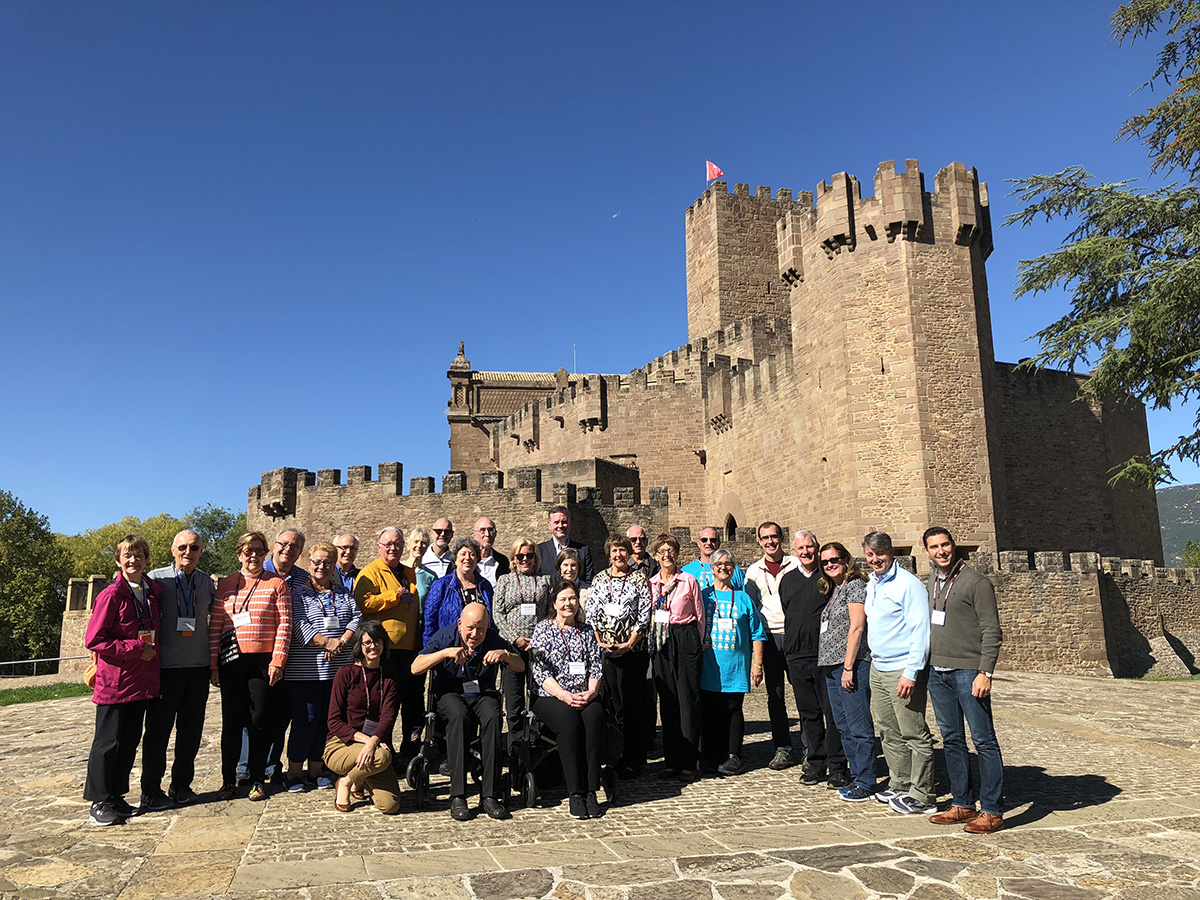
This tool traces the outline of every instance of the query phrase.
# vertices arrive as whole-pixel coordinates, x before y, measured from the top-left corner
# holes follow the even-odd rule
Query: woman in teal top
[[[715,551],[710,560],[715,584],[702,591],[709,634],[701,671],[701,718],[703,729],[702,767],[707,772],[729,776],[743,773],[747,769],[741,757],[744,734],[743,702],[752,685],[757,686],[763,681],[762,656],[768,634],[754,601],[743,591],[733,589],[731,582],[736,565],[732,554],[726,549]]]

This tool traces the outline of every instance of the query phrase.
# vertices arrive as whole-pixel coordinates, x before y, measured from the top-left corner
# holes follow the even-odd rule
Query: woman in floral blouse
[[[534,629],[531,645],[533,675],[539,694],[533,708],[535,715],[555,731],[569,799],[569,815],[576,819],[596,818],[604,815],[597,799],[605,734],[605,712],[597,697],[603,673],[600,647],[593,629],[581,621],[577,589],[571,582],[560,581],[553,588],[554,617],[541,620]]]
[[[605,550],[610,562],[608,569],[598,573],[592,583],[586,606],[586,620],[594,628],[602,653],[607,697],[612,713],[622,725],[625,740],[618,766],[618,773],[624,778],[636,777],[645,763],[646,749],[643,737],[646,733],[648,652],[645,641],[651,618],[651,597],[648,582],[642,573],[631,568],[632,543],[624,536],[613,536],[606,541]]]
[[[493,599],[494,622],[502,637],[512,645],[528,666],[530,641],[537,622],[547,617],[551,611],[551,576],[538,574],[540,566],[536,542],[528,538],[521,538],[512,547],[512,562],[515,570],[499,577]],[[505,666],[502,675],[502,683],[510,742],[522,731],[522,720],[526,709],[525,674],[515,672]]]

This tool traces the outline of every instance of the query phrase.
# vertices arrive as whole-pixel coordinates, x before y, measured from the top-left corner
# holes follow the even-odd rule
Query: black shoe
[[[826,780],[826,775],[824,771],[813,767],[806,767],[803,771],[800,779],[802,784],[808,786],[814,786]]]
[[[625,765],[619,767],[617,771],[618,777],[622,780],[631,780],[640,777],[642,770],[640,766]]]
[[[455,796],[451,798],[451,805],[450,812],[453,819],[457,821],[468,821],[472,817],[464,796]]]
[[[130,818],[136,815],[137,811],[125,801],[124,797],[119,797],[110,801],[116,813],[123,818]]]
[[[584,820],[589,818],[585,797],[583,794],[571,794],[569,800],[569,814],[572,819]]]
[[[100,826],[108,826],[120,824],[122,820],[116,811],[112,803],[108,801],[99,801],[91,803],[90,814],[90,820],[93,825]]]
[[[589,818],[598,818],[603,817],[604,813],[598,801],[596,792],[592,791],[585,794],[585,808]]]
[[[843,770],[834,770],[829,775],[826,786],[829,789],[838,789],[849,786],[851,783],[849,773]]]
[[[501,820],[511,819],[511,815],[502,802],[498,798],[486,797],[481,800],[481,806],[486,815],[492,819]]]
[[[142,811],[153,812],[165,811],[174,808],[175,804],[173,800],[160,790],[149,793],[145,792],[141,794],[139,806]]]
[[[730,755],[727,760],[717,767],[717,772],[723,776],[734,776],[742,774],[747,770],[747,766],[739,756]]]
[[[176,788],[173,787],[168,790],[167,795],[176,805],[181,806],[189,805],[198,801],[200,797],[190,787]]]

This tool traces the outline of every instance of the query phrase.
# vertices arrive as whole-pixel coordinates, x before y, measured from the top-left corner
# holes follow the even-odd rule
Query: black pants
[[[703,757],[706,762],[714,766],[724,762],[727,756],[741,756],[744,737],[745,725],[743,709],[744,694],[702,690],[700,695],[701,717],[703,728]]]
[[[646,675],[648,655],[645,649],[638,648],[615,658],[605,653],[603,660],[603,682],[607,695],[606,700],[613,715],[620,722],[624,740],[619,765],[623,767],[639,768],[646,763],[645,730],[644,720],[646,709],[645,695],[647,682]]]
[[[785,697],[785,680],[787,676],[787,667],[785,659],[777,643],[777,637],[772,633],[764,643],[763,663],[765,684],[767,689],[768,713],[771,727],[773,746],[777,749],[781,747],[791,748],[790,726]]]
[[[664,761],[667,767],[678,770],[695,770],[698,760],[700,737],[700,690],[701,638],[697,623],[668,625],[668,638],[653,658],[654,681],[660,704],[663,732]]]
[[[176,790],[190,788],[195,772],[195,760],[201,744],[210,684],[210,670],[208,666],[180,668],[165,668],[161,670],[161,696],[149,702],[145,722],[142,757],[141,792],[151,795],[162,790],[162,780],[165,774],[167,749],[171,731],[175,730],[175,753],[171,771],[170,788]]]
[[[313,680],[291,681],[288,687],[291,723],[291,731],[287,746],[287,758],[289,763],[322,762],[328,729],[328,715],[332,684],[331,680]]]
[[[96,720],[94,736],[89,756],[84,791],[84,799],[95,802],[116,800],[128,793],[130,775],[142,736],[143,723],[149,699],[118,704],[102,704],[96,706]]]
[[[281,679],[277,684],[268,688],[268,703],[270,720],[268,724],[269,746],[266,768],[272,770],[275,775],[282,776],[286,771],[283,761],[286,751],[288,730],[292,716],[292,709],[288,681]]]
[[[411,671],[411,664],[418,654],[416,650],[390,649],[388,656],[388,670],[396,685],[400,728],[394,732],[394,742],[399,753],[409,755],[414,752],[417,742],[413,738],[414,734],[419,734],[424,725],[426,675],[414,676]]]
[[[241,750],[242,731],[246,730],[248,738],[247,771],[251,781],[258,782],[265,780],[266,761],[271,735],[272,715],[268,668],[272,657],[269,653],[243,654],[219,669],[222,705],[221,756],[222,780],[224,785],[235,785],[237,765]]]
[[[482,762],[481,788],[483,797],[498,797],[501,760],[502,715],[499,698],[493,694],[480,693],[472,696],[445,694],[437,700],[437,710],[446,722],[447,757],[451,772],[450,796],[466,796],[467,762],[471,740],[477,728],[480,738],[480,754]]]
[[[807,659],[788,659],[788,669],[797,707],[803,741],[807,755],[806,766],[821,772],[848,772],[848,765],[829,701],[824,673],[815,658]]]
[[[506,666],[501,670],[501,675],[507,726],[510,747],[515,739],[523,733],[527,700],[527,673],[529,669],[529,654],[527,650],[513,649],[519,654],[526,665],[525,671],[517,672]]]
[[[606,728],[605,715],[601,702],[595,700],[581,709],[576,709],[554,697],[538,697],[533,706],[534,713],[556,733],[558,751],[562,765],[566,787],[569,795],[599,790],[601,765]]]

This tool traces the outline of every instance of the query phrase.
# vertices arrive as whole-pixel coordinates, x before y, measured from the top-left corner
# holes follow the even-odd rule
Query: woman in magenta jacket
[[[158,585],[143,575],[150,553],[147,541],[139,535],[129,535],[117,545],[118,576],[96,599],[85,635],[85,646],[95,654],[96,668],[93,701],[96,705],[96,722],[84,789],[84,798],[91,801],[90,819],[94,825],[113,825],[135,813],[124,799],[143,730],[144,718],[149,701],[160,694],[160,663],[157,652],[160,617]]]

